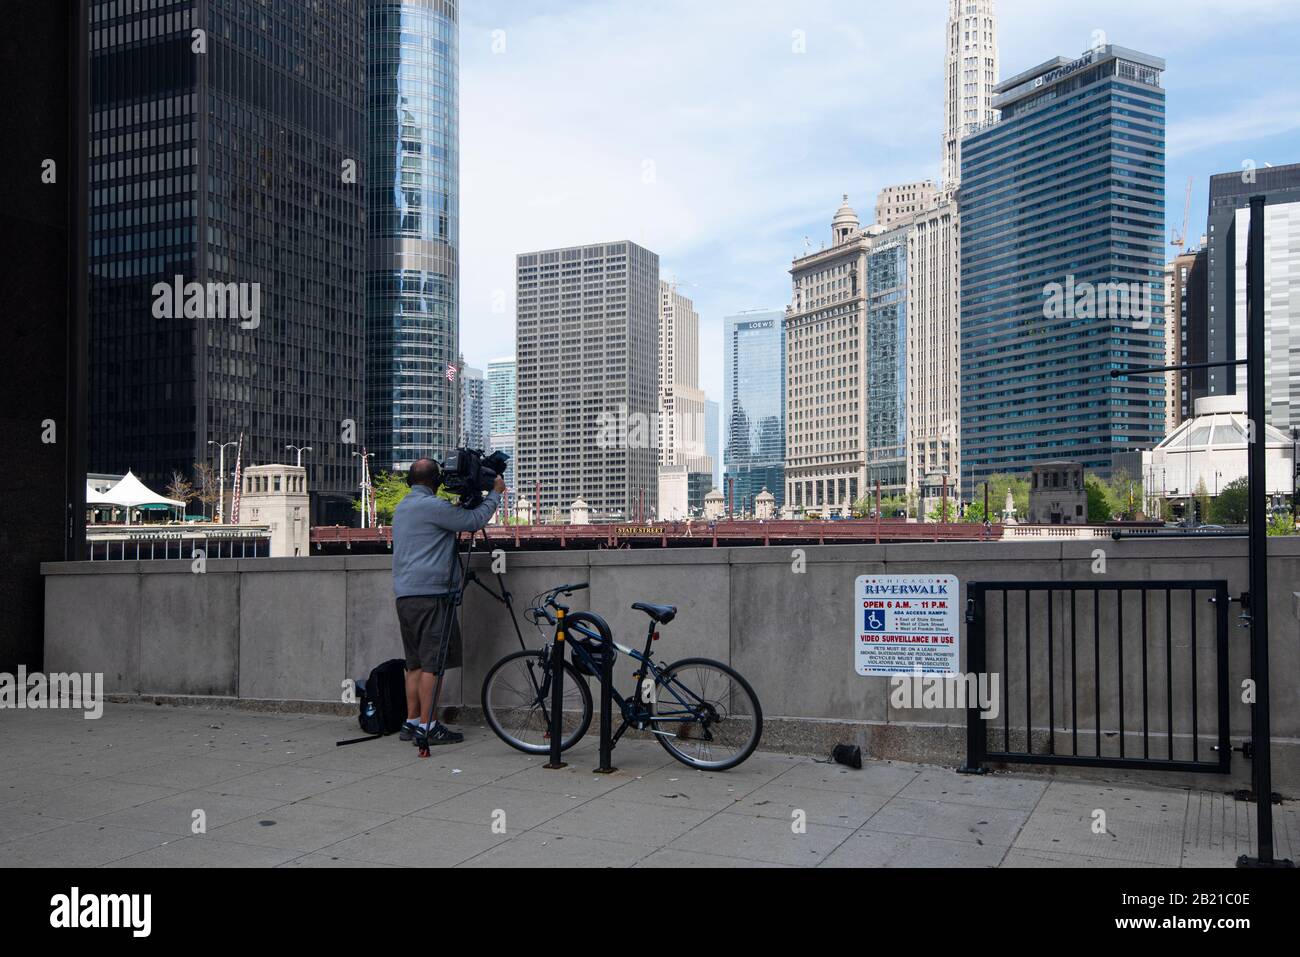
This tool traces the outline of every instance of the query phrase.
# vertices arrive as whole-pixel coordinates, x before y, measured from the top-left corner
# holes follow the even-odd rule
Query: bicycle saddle
[[[660,624],[665,624],[673,621],[678,609],[674,606],[638,602],[632,605],[632,609],[643,611]]]

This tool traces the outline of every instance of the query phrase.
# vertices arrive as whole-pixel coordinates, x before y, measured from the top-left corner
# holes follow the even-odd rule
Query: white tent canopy
[[[164,505],[182,509],[186,503],[176,500],[172,500],[153,492],[129,471],[122,479],[100,496],[100,503],[132,508],[153,505]]]
[[[113,504],[104,493],[98,491],[88,481],[86,489],[86,503],[88,506],[109,505]]]

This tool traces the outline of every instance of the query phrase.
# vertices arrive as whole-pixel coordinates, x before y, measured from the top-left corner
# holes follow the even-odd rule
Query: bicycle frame
[[[657,730],[647,727],[650,722],[663,723],[693,723],[699,720],[698,707],[706,706],[706,702],[674,677],[666,676],[664,670],[652,660],[652,644],[658,637],[653,620],[648,627],[644,652],[622,645],[610,638],[610,643],[616,655],[621,653],[633,659],[638,665],[637,673],[638,690],[632,699],[623,697],[611,683],[610,693],[622,716],[622,723],[612,737],[612,743],[616,743],[630,727],[659,735],[674,736],[669,732]],[[672,695],[678,705],[687,711],[679,713],[651,710],[641,699],[644,680],[654,678],[653,688],[661,687]],[[570,653],[602,682],[602,663],[580,642],[570,642]],[[598,632],[587,629],[581,624],[580,613],[570,616],[566,608],[565,629],[568,634],[579,634],[602,645],[606,639]],[[694,700],[694,706],[683,698],[679,690]],[[659,705],[657,698],[653,703]]]

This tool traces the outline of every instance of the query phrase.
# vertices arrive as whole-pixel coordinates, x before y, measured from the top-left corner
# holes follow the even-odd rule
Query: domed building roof
[[[722,493],[716,488],[715,488],[705,495],[705,501],[721,501],[724,497]]]
[[[860,221],[858,215],[848,202],[848,195],[843,193],[843,203],[834,216],[832,223],[832,231],[836,244],[843,242],[852,236],[860,227]]]
[[[1211,449],[1226,450],[1248,446],[1249,425],[1243,396],[1230,395],[1197,399],[1195,407],[1196,417],[1184,422],[1157,445],[1155,450],[1173,453],[1203,451]],[[1292,439],[1279,429],[1266,424],[1264,428],[1266,447],[1292,448]]]
[[[756,501],[775,501],[775,497],[765,486],[760,493],[756,496]]]

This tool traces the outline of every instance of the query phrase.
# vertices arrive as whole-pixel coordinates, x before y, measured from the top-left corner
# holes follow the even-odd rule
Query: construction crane
[[[1194,178],[1189,176],[1187,185],[1185,207],[1183,223],[1181,232],[1175,231],[1172,233],[1169,245],[1173,247],[1178,247],[1181,251],[1186,245],[1187,233]]]

